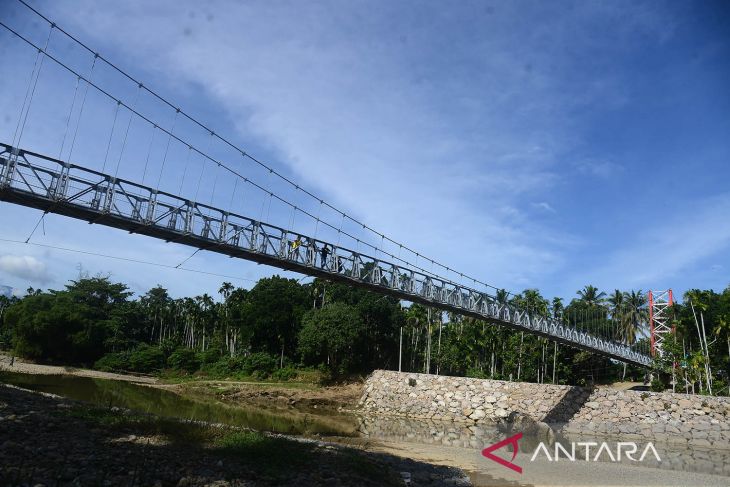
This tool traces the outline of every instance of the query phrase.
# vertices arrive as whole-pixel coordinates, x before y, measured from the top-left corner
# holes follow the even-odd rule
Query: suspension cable
[[[95,52],[91,48],[71,34],[59,27],[48,18],[23,0],[17,0],[23,5],[45,21],[55,26],[60,32],[89,52],[99,57],[105,63],[120,74],[136,84],[141,84],[139,81],[109,60]],[[226,145],[241,153],[262,167],[268,170],[282,180],[317,201],[324,201],[319,197],[313,194],[260,160],[247,153],[224,137],[215,134],[215,137]],[[328,203],[324,202],[327,207],[351,220],[377,236],[384,234],[350,216],[346,216],[345,212]],[[176,110],[180,109],[153,90],[144,85],[145,90],[164,104]],[[194,124],[206,131],[214,133],[210,128],[190,115],[181,110],[182,115]],[[407,251],[418,256],[420,253],[386,236],[385,240],[400,246]],[[502,289],[466,275],[466,277],[496,291]],[[434,261],[440,267],[446,269],[444,264]],[[365,243],[369,246],[375,248],[372,244]],[[507,295],[515,295],[509,291]]]
[[[71,119],[75,105],[77,97],[78,90],[80,83],[80,79],[81,78],[77,77],[72,102],[67,120],[66,119],[66,124],[62,141],[61,150],[60,148],[58,159],[62,159],[62,155],[70,124]]]
[[[151,152],[154,140],[156,134],[157,126],[153,125],[151,133],[151,136],[145,161],[142,178],[142,184],[144,184],[147,172],[149,160],[150,160]]]
[[[267,213],[267,218],[270,213],[271,203],[274,197],[283,203],[290,206],[294,206],[294,204],[251,180],[243,176],[237,171],[206,154],[197,148],[193,147],[193,150],[199,154],[205,159],[220,165],[232,174],[240,178],[264,192],[269,194],[269,210]],[[170,131],[159,126],[154,122],[122,101],[116,98],[108,92],[96,84],[82,77],[88,84],[106,96],[117,102],[153,126],[153,129],[158,129],[182,144],[188,145],[185,141],[174,135]],[[392,254],[387,254],[391,257],[398,260],[407,266],[414,269],[433,276],[440,279],[440,276],[434,275],[427,270],[401,258],[397,257]],[[81,76],[80,74],[52,55],[47,52],[43,51],[46,56],[76,76]],[[34,43],[0,21],[0,25],[18,37],[25,42],[34,47],[38,48]],[[337,232],[341,235],[343,234],[359,242],[358,238],[340,229]],[[333,229],[336,229],[331,223],[322,220],[322,223]],[[367,242],[362,242],[373,250],[377,247]],[[312,214],[306,211],[302,210],[302,212],[311,218],[315,218]],[[343,222],[345,218],[356,221],[342,212]],[[494,287],[476,280],[488,287]],[[268,173],[273,174],[273,169],[270,169]],[[401,248],[409,249],[401,244]],[[147,167],[147,161],[145,165],[145,174]],[[421,256],[417,252],[416,257]],[[212,132],[212,136],[217,136]],[[325,201],[325,205],[329,206]]]
[[[101,172],[104,173],[105,171],[108,158],[110,150],[117,119],[118,118],[119,108],[121,104],[117,102],[115,109],[112,127],[111,128],[106,151]]]
[[[125,132],[120,153],[115,170],[115,179],[118,175],[118,172],[125,148],[133,117],[133,113],[130,113],[130,116]],[[136,108],[139,97],[141,90],[141,85],[139,85],[132,105]]]
[[[168,133],[169,134],[161,166],[160,172],[158,178],[156,190],[159,191],[160,184],[169,150],[170,145],[180,110],[177,109],[174,116],[171,129]]]
[[[76,140],[87,97],[89,89],[91,85],[91,80],[93,79],[94,71],[98,57],[99,56],[95,55],[89,72],[88,79],[84,78],[77,74],[79,79],[83,79],[86,83],[84,94],[82,100],[78,117],[76,123],[67,161],[67,163],[70,163],[75,145]]]
[[[43,55],[40,60],[33,84],[28,102],[26,107],[24,102],[25,114],[22,118],[22,126],[21,124],[17,140],[17,145],[20,146],[22,138],[28,118],[36,89],[45,58]],[[43,51],[44,54],[46,52],[50,41],[51,35],[55,27],[55,23],[51,23],[49,31]],[[38,56],[42,53],[39,49]]]

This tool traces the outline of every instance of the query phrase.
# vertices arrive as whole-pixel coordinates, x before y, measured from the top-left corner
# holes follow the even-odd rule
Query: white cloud
[[[132,73],[155,73],[166,83],[152,87],[166,96],[187,91],[215,101],[207,115],[232,122],[227,133],[270,152],[269,160],[286,165],[296,180],[389,235],[458,269],[466,269],[500,286],[536,285],[536,279],[558,269],[566,257],[565,243],[574,240],[564,229],[544,228],[531,212],[519,211],[533,200],[541,211],[555,211],[542,199],[561,179],[560,156],[577,146],[575,110],[609,99],[614,107],[627,97],[617,80],[608,75],[589,85],[571,78],[576,54],[575,25],[592,46],[601,42],[589,26],[609,16],[621,25],[621,43],[610,36],[610,45],[631,45],[633,31],[656,25],[649,10],[630,29],[624,19],[633,17],[621,9],[585,7],[582,2],[559,13],[534,4],[533,23],[522,5],[505,3],[474,26],[479,32],[470,32],[461,9],[434,9],[434,15],[416,15],[396,5],[300,3],[232,3],[215,5],[172,2],[124,2],[48,2],[53,18],[103,52],[122,51]],[[605,178],[621,167],[604,162],[585,163],[582,171]],[[129,251],[110,237],[110,249]]]
[[[505,214],[499,209],[519,207],[525,193],[538,197],[555,185],[557,156],[569,148],[569,111],[577,104],[590,102],[591,97],[576,102],[566,93],[559,74],[544,66],[567,63],[562,37],[548,43],[530,30],[505,28],[525,15],[520,9],[504,8],[481,33],[477,45],[438,24],[455,25],[463,19],[444,10],[438,19],[399,25],[400,35],[384,32],[392,21],[387,10],[381,13],[364,6],[327,8],[319,4],[227,4],[225,16],[196,4],[175,2],[150,8],[148,3],[109,4],[101,10],[94,3],[74,9],[74,28],[86,29],[86,34],[135,54],[134,61],[179,85],[182,80],[204,89],[227,113],[244,140],[257,136],[295,173],[295,178],[381,231],[456,268],[469,268],[488,279],[509,286],[552,270],[562,260],[554,243],[568,237],[540,227],[526,215]],[[473,249],[477,264],[465,261],[465,252],[453,253],[456,238],[460,248]],[[453,52],[442,51],[446,43],[453,45]],[[470,65],[466,72],[457,57]],[[243,23],[241,19],[268,19]],[[352,20],[364,15],[366,23]],[[526,58],[533,67],[525,71]]]
[[[533,203],[533,207],[542,211],[550,213],[555,213],[556,211],[549,203],[542,201],[544,202],[541,202]]]
[[[0,272],[4,272],[10,275],[33,282],[44,284],[50,281],[51,277],[47,270],[46,264],[32,256],[2,255],[0,258]]]
[[[620,165],[611,161],[586,159],[575,164],[580,174],[606,179],[614,177],[623,172],[624,168]]]

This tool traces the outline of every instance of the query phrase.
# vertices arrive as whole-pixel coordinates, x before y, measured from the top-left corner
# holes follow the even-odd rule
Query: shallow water
[[[481,450],[521,431],[506,424],[462,424],[400,417],[370,416],[361,418],[360,434],[427,460],[459,466],[471,472],[472,479],[476,485],[508,485],[512,481],[525,485],[615,485],[706,486],[715,485],[730,486],[730,450],[718,448],[701,448],[663,442],[647,437],[635,441],[638,451],[634,457],[639,458],[650,441],[659,458],[650,453],[640,461],[616,453],[618,442],[627,442],[625,438],[587,434],[583,436],[557,434],[554,439],[525,433],[519,440],[519,451],[514,461],[526,470],[519,475],[481,455]],[[495,454],[509,461],[513,450],[509,444]],[[593,445],[589,455],[585,455],[585,441]],[[556,453],[556,443],[565,448],[560,453],[560,461]],[[605,444],[607,449],[597,455],[599,445]],[[563,452],[574,451],[572,462]],[[599,472],[607,477],[594,477]],[[556,431],[562,425],[552,425]]]
[[[39,375],[0,371],[0,382],[10,384],[32,390],[50,393],[104,407],[121,407],[160,416],[225,424],[272,432],[299,435],[355,436],[358,422],[353,416],[329,412],[327,415],[291,412],[244,405],[231,406],[209,397],[195,397],[183,396],[167,390],[124,381],[63,375]]]
[[[483,448],[503,439],[509,434],[503,426],[484,424],[470,425],[391,417],[360,417],[328,411],[317,414],[245,405],[230,406],[207,396],[182,396],[170,391],[131,382],[63,375],[37,375],[0,371],[0,381],[32,390],[52,393],[104,407],[116,406],[161,416],[226,424],[279,433],[308,436],[317,435],[335,440],[339,437],[363,438],[391,446],[391,452],[424,460],[460,467],[468,470],[475,485],[589,485],[600,479],[599,485],[730,485],[730,451],[713,449],[708,450],[656,443],[662,461],[612,463],[602,456],[597,462],[578,461],[574,463],[537,461],[533,463],[529,458],[541,439],[526,437],[520,443],[520,453],[514,461],[525,467],[525,474],[517,475],[480,455]],[[558,437],[558,441],[580,440],[576,438]],[[618,440],[606,438],[595,438],[596,442]]]

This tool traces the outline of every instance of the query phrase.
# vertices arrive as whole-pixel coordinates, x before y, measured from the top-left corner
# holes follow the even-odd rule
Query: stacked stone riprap
[[[360,404],[363,410],[381,414],[403,415],[421,419],[431,419],[461,422],[496,421],[505,419],[513,412],[525,414],[539,421],[546,420],[549,413],[556,416],[559,410],[569,414],[569,405],[560,404],[563,397],[577,395],[575,403],[588,396],[589,391],[568,386],[548,385],[420,374],[400,373],[390,371],[376,370],[368,379]],[[561,419],[556,417],[555,423]]]
[[[570,433],[620,435],[625,438],[654,438],[697,446],[717,446],[730,449],[730,398],[694,396],[680,394],[624,391],[608,388],[591,389],[568,386],[501,381],[407,373],[377,370],[368,379],[359,405],[363,412],[381,415],[405,416],[409,418],[472,423],[504,421],[513,413],[525,415],[537,421],[563,426],[563,430]]]
[[[585,404],[564,428],[566,432],[579,434],[586,431],[596,431],[608,434],[619,434],[628,440],[648,437],[671,443],[686,444],[693,446],[730,448],[730,397],[712,397],[680,394],[627,391],[619,391],[607,388],[599,388],[592,393]]]

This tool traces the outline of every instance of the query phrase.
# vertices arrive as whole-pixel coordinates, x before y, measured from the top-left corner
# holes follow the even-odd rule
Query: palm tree
[[[554,297],[552,301],[552,314],[554,319],[561,319],[563,315],[564,309],[563,298],[558,297]]]
[[[640,289],[639,291],[632,291],[624,293],[624,310],[622,323],[621,336],[623,343],[630,345],[634,344],[636,341],[638,330],[648,322],[648,310],[646,306],[646,296]]]
[[[223,299],[222,306],[223,314],[222,312],[225,346],[231,357],[234,355],[235,347],[235,333],[230,329],[229,308],[229,299],[235,287],[229,282],[223,282],[219,289],[219,293]]]
[[[581,301],[590,306],[594,306],[602,304],[606,295],[605,292],[599,292],[598,288],[592,285],[586,285],[583,290],[579,290],[577,294],[580,300]]]
[[[712,374],[709,353],[704,322],[704,313],[709,308],[707,292],[693,289],[686,292],[684,296],[685,301],[689,302],[693,315],[694,321],[696,326],[701,349],[702,349],[705,357],[704,364],[706,375],[706,380],[708,388],[708,392],[712,395]],[[700,319],[698,322],[696,310],[699,311]],[[700,330],[700,322],[702,327]]]
[[[548,302],[540,293],[537,289],[526,289],[522,294],[522,299],[521,299],[523,307],[533,314],[540,316],[548,316]]]
[[[620,318],[620,338],[623,343],[627,345],[633,345],[636,341],[639,328],[645,327],[649,319],[646,299],[645,295],[641,290],[637,291],[624,292],[622,300],[623,308]],[[626,370],[626,363],[624,363],[622,380],[625,380]]]
[[[613,292],[608,299],[608,302],[610,306],[611,320],[616,329],[615,332],[616,338],[622,339],[623,331],[621,326],[623,321],[624,293],[617,289]]]
[[[720,335],[725,333],[728,350],[728,355],[730,358],[730,313],[726,316],[722,316],[718,318],[718,323],[715,332],[717,336],[721,336]]]

